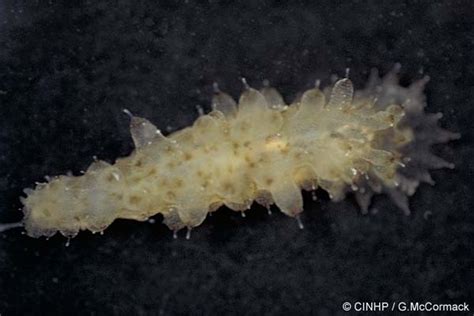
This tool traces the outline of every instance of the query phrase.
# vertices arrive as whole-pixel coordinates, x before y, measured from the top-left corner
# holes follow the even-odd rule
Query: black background
[[[149,119],[164,130],[174,130],[190,125],[197,116],[196,104],[208,111],[213,81],[237,98],[242,88],[239,77],[244,76],[256,88],[266,77],[290,101],[297,93],[311,86],[318,77],[327,85],[332,74],[343,75],[348,66],[356,87],[362,87],[372,66],[386,73],[396,61],[402,63],[402,84],[407,84],[427,73],[432,79],[427,88],[428,112],[443,112],[442,126],[462,134],[461,140],[435,147],[440,156],[456,164],[456,169],[433,171],[436,186],[423,185],[411,199],[412,216],[406,217],[384,197],[377,197],[371,214],[361,215],[352,197],[340,203],[331,203],[322,191],[315,202],[305,193],[304,231],[299,230],[295,221],[276,211],[271,216],[255,205],[245,218],[228,210],[220,210],[193,231],[191,240],[184,240],[184,231],[176,241],[157,215],[155,224],[118,220],[102,236],[83,232],[66,247],[65,237],[31,239],[14,230],[0,235],[0,315],[33,314],[227,314],[342,313],[341,304],[345,301],[431,301],[437,303],[469,303],[474,310],[473,275],[474,218],[472,201],[474,90],[473,36],[474,6],[472,1],[340,1],[316,2],[254,1],[235,3],[227,1],[111,1],[93,0],[62,4],[56,1],[1,1],[0,6],[0,221],[5,222],[21,219],[19,198],[24,187],[32,187],[46,175],[63,174],[70,170],[76,175],[90,164],[94,155],[109,162],[132,151],[127,117],[120,111],[124,108]]]

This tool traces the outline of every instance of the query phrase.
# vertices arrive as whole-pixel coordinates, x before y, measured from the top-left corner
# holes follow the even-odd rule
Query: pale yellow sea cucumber
[[[423,93],[426,77],[405,88],[398,85],[397,67],[382,79],[374,71],[365,89],[354,92],[351,80],[347,78],[337,81],[331,89],[320,90],[319,83],[290,105],[286,105],[279,93],[267,85],[258,91],[247,85],[237,104],[230,96],[216,89],[212,104],[213,112],[199,117],[192,126],[176,132],[166,137],[148,120],[131,115],[131,132],[136,150],[128,157],[118,159],[113,165],[96,160],[82,176],[57,176],[37,185],[34,190],[26,189],[27,197],[22,198],[24,216],[23,223],[28,235],[33,237],[53,235],[58,231],[67,236],[73,236],[82,230],[101,232],[116,219],[121,218],[143,221],[156,214],[162,214],[165,224],[174,231],[186,227],[190,228],[200,225],[209,213],[224,205],[235,211],[246,211],[254,201],[266,206],[275,203],[283,213],[296,218],[304,210],[301,189],[313,190],[319,187],[327,191],[333,200],[341,200],[349,190],[354,193],[363,211],[367,211],[373,193],[387,193],[402,210],[409,212],[407,197],[413,194],[420,182],[432,182],[428,169],[454,166],[430,153],[431,145],[460,137],[439,127],[437,122],[441,114],[424,114],[425,100]]]

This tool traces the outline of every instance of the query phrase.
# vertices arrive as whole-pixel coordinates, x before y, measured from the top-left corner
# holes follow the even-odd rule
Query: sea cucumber
[[[442,114],[426,114],[423,90],[428,78],[420,79],[406,88],[398,85],[398,65],[382,79],[374,70],[365,88],[356,92],[349,77],[339,80],[330,88],[320,89],[319,82],[290,105],[286,105],[281,95],[267,84],[259,92],[246,84],[238,104],[228,95],[220,91],[216,84],[210,113],[199,117],[192,126],[165,136],[148,120],[131,115],[130,127],[135,149],[129,157],[120,158],[113,164],[96,160],[81,176],[63,175],[49,178],[47,182],[37,184],[35,189],[25,189],[26,197],[21,198],[24,213],[23,224],[28,235],[33,237],[50,236],[59,231],[70,238],[82,230],[101,232],[117,218],[131,219],[143,221],[156,214],[162,214],[165,224],[174,231],[186,227],[191,228],[200,225],[209,213],[224,205],[235,211],[246,211],[254,201],[267,207],[275,203],[284,214],[297,218],[303,210],[301,189],[313,190],[319,187],[327,191],[331,199],[337,201],[343,199],[347,192],[353,192],[363,212],[367,212],[372,195],[386,193],[400,209],[409,214],[408,197],[414,194],[420,182],[434,183],[427,169],[455,166],[430,153],[430,146],[456,139],[460,135],[440,128],[437,123]]]

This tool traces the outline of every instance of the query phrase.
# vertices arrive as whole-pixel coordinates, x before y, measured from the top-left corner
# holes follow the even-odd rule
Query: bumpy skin
[[[409,213],[406,195],[413,194],[420,181],[432,182],[426,168],[453,167],[429,152],[430,145],[459,137],[436,126],[438,115],[424,115],[423,79],[406,88],[398,86],[395,70],[382,80],[374,73],[366,89],[354,93],[351,81],[347,78],[337,81],[332,89],[321,90],[317,87],[305,92],[300,99],[287,107],[275,89],[266,86],[259,92],[249,87],[245,89],[237,106],[231,97],[217,90],[213,100],[213,112],[200,117],[192,126],[165,137],[147,120],[131,116],[131,131],[136,149],[129,157],[118,159],[114,166],[98,160],[81,176],[59,176],[28,191],[24,200],[24,224],[29,236],[52,235],[58,231],[67,236],[73,236],[81,230],[102,231],[117,218],[144,220],[158,213],[163,215],[165,224],[174,230],[199,226],[209,213],[224,205],[236,211],[246,211],[254,200],[266,206],[275,203],[285,214],[295,217],[304,209],[300,189],[310,190],[320,187],[328,192],[333,200],[341,200],[349,190],[354,192],[363,211],[367,211],[373,193],[388,193],[400,208]]]

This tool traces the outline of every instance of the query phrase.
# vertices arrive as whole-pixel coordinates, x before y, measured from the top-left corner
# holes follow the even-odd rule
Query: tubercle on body
[[[452,167],[429,152],[429,145],[460,137],[438,127],[434,118],[424,113],[423,79],[406,88],[399,87],[395,69],[382,80],[374,73],[366,89],[354,93],[351,81],[347,78],[337,81],[332,89],[319,90],[319,85],[305,92],[300,99],[287,106],[278,92],[267,85],[258,92],[247,85],[237,104],[230,96],[220,91],[216,84],[211,113],[199,117],[192,126],[176,132],[166,137],[148,120],[134,116],[129,112],[131,133],[136,149],[129,157],[118,159],[114,165],[96,160],[82,176],[59,176],[26,191],[27,197],[22,199],[24,206],[24,225],[28,235],[35,237],[53,235],[58,231],[67,236],[73,236],[82,230],[101,232],[117,218],[133,219],[142,221],[158,213],[163,215],[165,224],[174,231],[200,225],[209,213],[224,205],[235,211],[246,211],[254,201],[267,207],[274,203],[287,215],[296,217],[304,210],[301,189],[313,190],[319,187],[327,191],[332,199],[341,200],[348,191],[353,191],[363,211],[367,211],[372,194],[387,193],[401,209],[408,213],[407,196],[413,194],[420,181],[431,182],[427,168]],[[423,132],[423,127],[431,132],[431,141],[425,144],[422,139],[418,140],[414,130],[415,126]],[[411,170],[413,163],[417,171],[415,177],[400,170]],[[415,143],[424,151],[414,153],[409,147]],[[430,162],[424,165],[419,162],[427,158]]]

